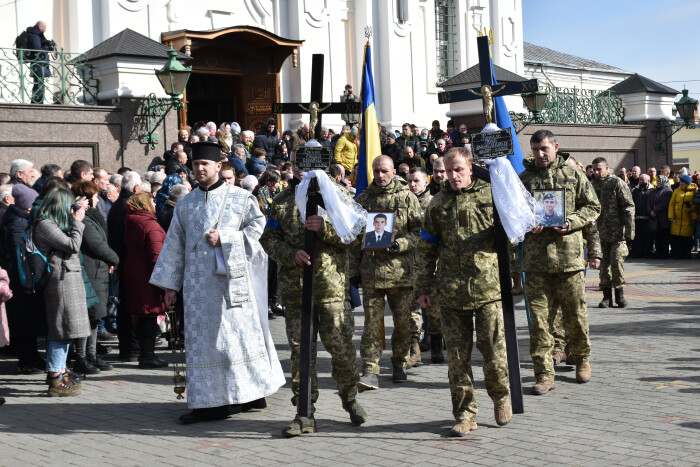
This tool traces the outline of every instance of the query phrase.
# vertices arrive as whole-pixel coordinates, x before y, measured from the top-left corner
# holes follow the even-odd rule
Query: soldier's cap
[[[543,196],[543,201],[548,199],[552,199],[556,200],[556,195],[553,193],[548,193]]]
[[[200,142],[191,144],[192,152],[192,160],[210,160],[216,162],[221,161],[221,157],[222,147],[220,143],[206,142]]]

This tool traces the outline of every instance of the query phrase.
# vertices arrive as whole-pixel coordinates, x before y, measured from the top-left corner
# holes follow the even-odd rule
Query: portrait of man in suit
[[[391,227],[393,223],[393,214],[390,219],[385,213],[378,213],[374,215],[372,222],[373,231],[368,229],[365,235],[364,248],[367,249],[384,249],[389,247],[392,239]]]

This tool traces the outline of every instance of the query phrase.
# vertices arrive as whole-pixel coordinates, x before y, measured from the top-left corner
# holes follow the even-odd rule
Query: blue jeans
[[[48,340],[47,342],[46,359],[47,363],[46,370],[48,372],[60,372],[65,368],[70,345],[73,340],[69,340],[58,341]]]

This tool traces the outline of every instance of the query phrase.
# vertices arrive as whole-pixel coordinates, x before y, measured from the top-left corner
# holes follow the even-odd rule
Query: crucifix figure
[[[310,114],[310,120],[309,124],[310,134],[316,136],[316,127],[319,121],[319,113],[324,111],[329,108],[332,104],[328,104],[323,107],[319,107],[319,102],[313,101],[309,104],[309,108],[305,108],[303,104],[299,104],[299,107]]]
[[[506,346],[513,413],[518,414],[524,413],[520,367],[513,301],[507,237],[504,229],[500,222],[497,210],[494,210],[495,237],[498,260],[501,297],[503,309]],[[458,102],[482,98],[485,119],[487,123],[493,123],[496,119],[493,97],[497,93],[501,96],[537,91],[538,86],[537,79],[520,82],[508,83],[500,86],[497,90],[493,92],[494,80],[492,73],[488,36],[477,37],[481,84],[480,88],[458,90],[439,93],[438,98],[440,103]],[[474,176],[490,182],[490,177],[488,171],[474,165]]]
[[[505,85],[501,86],[498,90],[493,91],[490,85],[486,84],[481,86],[481,93],[475,91],[471,89],[467,90],[471,93],[475,95],[483,98],[483,111],[486,118],[487,123],[493,123],[493,97],[498,93],[505,88]]]

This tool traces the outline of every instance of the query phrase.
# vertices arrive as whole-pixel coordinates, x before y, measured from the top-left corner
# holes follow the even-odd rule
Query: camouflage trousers
[[[626,284],[624,277],[624,261],[628,254],[628,249],[625,241],[617,242],[605,242],[601,241],[601,247],[602,255],[600,267],[600,288],[623,288]]]
[[[414,307],[410,315],[409,322],[410,334],[412,339],[420,339],[421,334],[422,320],[422,312],[420,307],[414,302]]]
[[[577,365],[588,362],[590,355],[591,347],[588,335],[588,312],[585,299],[585,284],[582,270],[577,272],[549,273],[527,272],[525,278],[525,293],[530,311],[531,321],[530,354],[533,360],[535,376],[538,381],[553,381],[555,373],[552,357],[554,342],[549,323],[550,306],[556,299],[561,309],[563,317],[569,324],[569,345]]]
[[[363,363],[363,373],[380,374],[379,361],[382,354],[382,326],[385,308],[385,296],[392,313],[394,327],[391,338],[392,354],[391,362],[394,367],[403,367],[408,364],[411,341],[410,324],[410,317],[414,307],[413,292],[411,287],[397,287],[389,289],[377,289],[363,286],[363,300],[365,321],[361,342],[360,352]]]
[[[316,342],[319,335],[324,346],[331,356],[332,377],[336,382],[340,398],[344,401],[354,400],[358,391],[356,385],[359,378],[357,369],[356,350],[352,340],[354,332],[354,319],[351,310],[344,306],[343,301],[336,302],[315,304],[313,312],[313,320],[314,332],[312,340],[312,376],[311,395],[312,403],[316,402],[319,396],[317,380],[316,363]],[[301,305],[287,305],[285,315],[287,336],[291,352],[292,396],[292,402],[296,407],[300,386],[300,354],[301,332]]]
[[[550,328],[550,333],[552,334],[554,341],[554,352],[565,351],[568,355],[569,351],[568,341],[569,329],[569,324],[568,319],[564,319],[564,316],[560,308],[555,296],[549,306],[549,312],[548,321]]]
[[[454,416],[457,421],[468,420],[476,422],[477,406],[474,394],[473,375],[470,363],[472,353],[474,328],[476,328],[476,345],[485,360],[483,370],[487,392],[496,406],[505,403],[510,393],[502,308],[499,302],[492,302],[474,311],[469,311],[440,307],[443,322],[450,324],[443,329],[447,349],[448,375]]]

